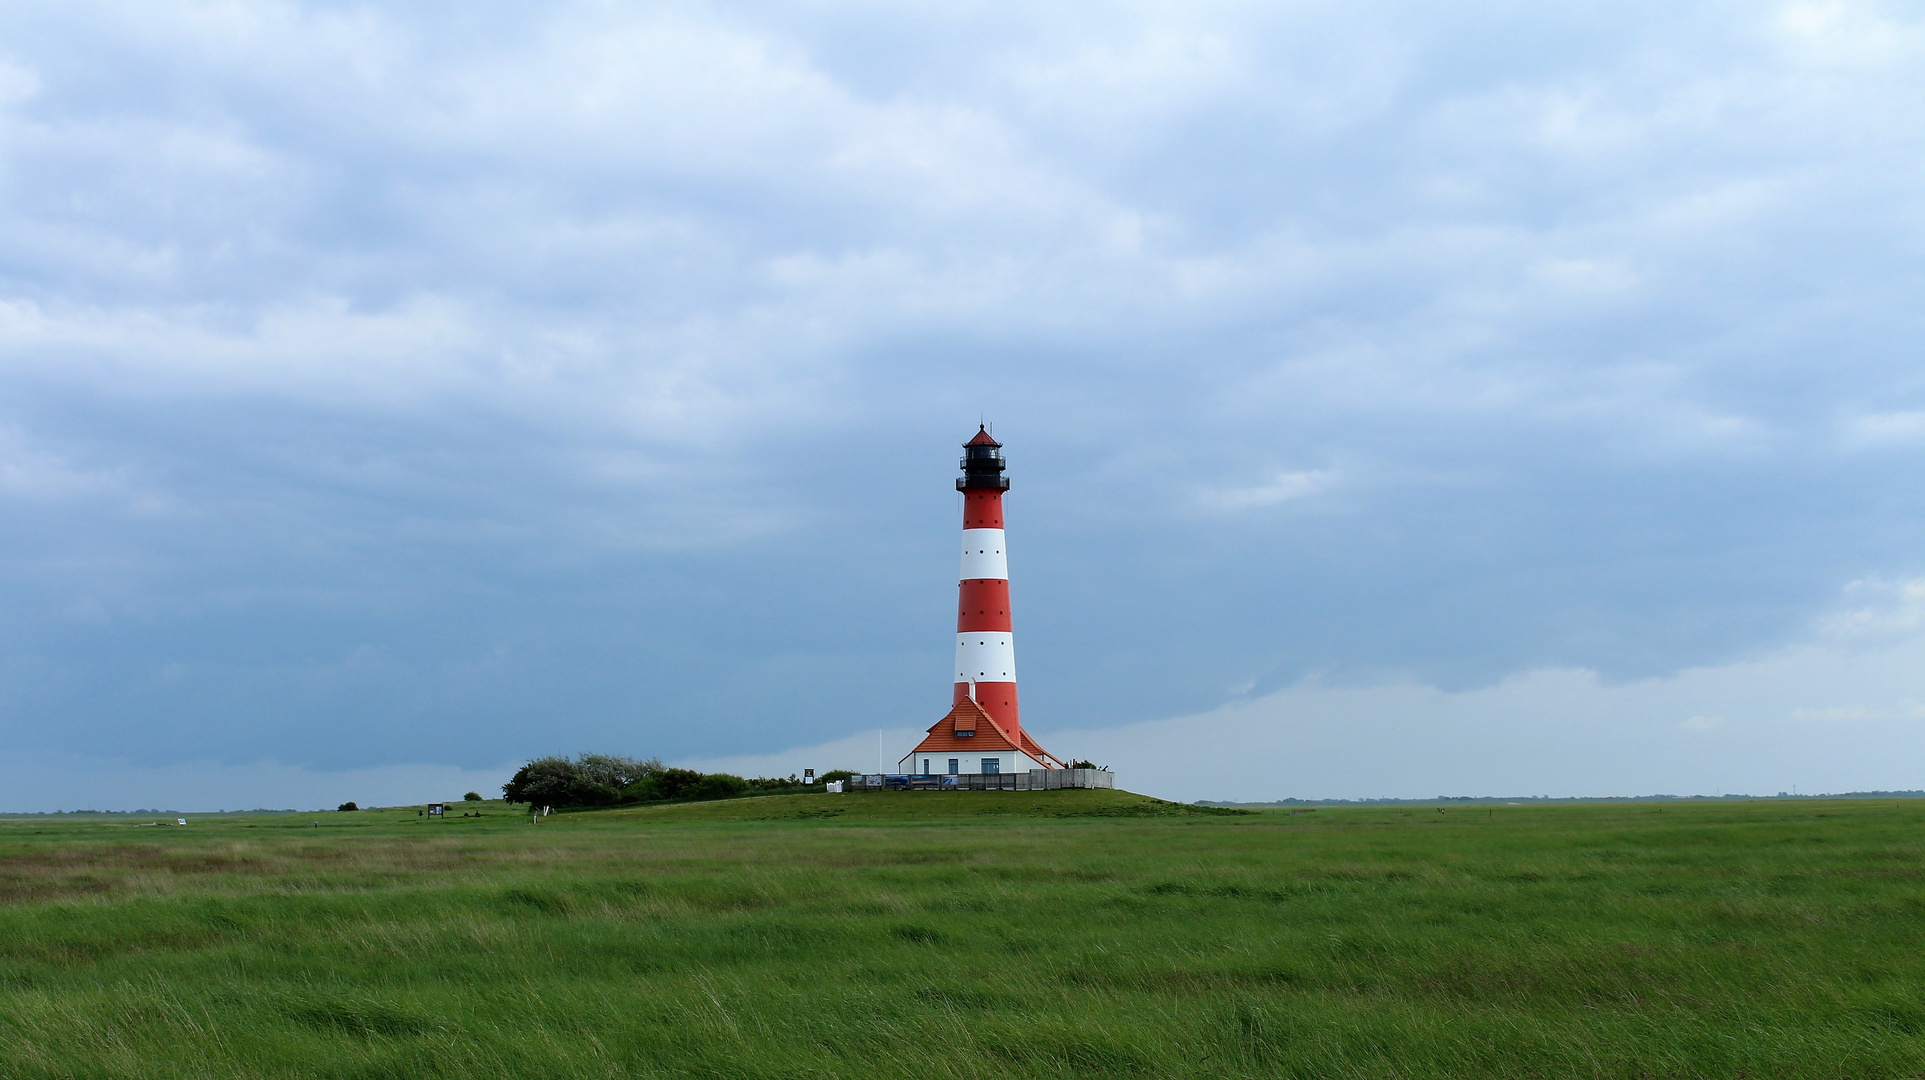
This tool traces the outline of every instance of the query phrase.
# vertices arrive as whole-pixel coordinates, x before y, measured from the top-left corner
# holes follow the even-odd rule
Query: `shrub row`
[[[522,766],[502,789],[507,802],[551,806],[559,808],[605,806],[664,801],[722,799],[754,793],[809,789],[807,785],[795,777],[746,779],[735,775],[666,767],[657,759],[633,759],[610,755],[586,754],[571,758],[556,756],[537,758]],[[851,774],[831,773],[824,780]]]

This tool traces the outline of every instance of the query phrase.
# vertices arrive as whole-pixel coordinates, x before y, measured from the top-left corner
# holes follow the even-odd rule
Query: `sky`
[[[1007,448],[1012,592],[1025,726],[1052,752],[1113,764],[1124,787],[1182,800],[1925,789],[1925,17],[1910,5],[1867,3],[954,3],[75,3],[0,6],[0,810],[311,808],[488,794],[531,755],[604,751],[744,772],[878,767],[948,708],[958,446],[986,419]]]

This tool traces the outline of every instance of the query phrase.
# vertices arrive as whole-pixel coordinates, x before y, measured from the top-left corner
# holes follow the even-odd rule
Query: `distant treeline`
[[[601,754],[582,754],[572,759],[559,756],[537,758],[522,766],[503,788],[505,801],[560,808],[612,806],[638,803],[724,799],[748,795],[810,790],[811,786],[792,775],[786,778],[747,778],[725,773],[707,773],[665,766],[657,759],[637,759]],[[817,778],[814,786],[855,775],[847,771],[834,771]]]
[[[1701,795],[1583,796],[1558,797],[1540,796],[1440,796],[1428,799],[1301,799],[1291,798],[1262,802],[1199,800],[1194,805],[1229,807],[1347,806],[1465,804],[1492,805],[1514,805],[1560,803],[1641,802],[1664,801],[1703,801],[1925,798],[1925,790],[1897,790],[1807,794],[1780,793],[1764,796],[1744,794]]]

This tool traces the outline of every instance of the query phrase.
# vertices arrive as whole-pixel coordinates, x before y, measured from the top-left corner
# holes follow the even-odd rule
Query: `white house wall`
[[[1012,751],[1002,751],[993,755],[985,752],[978,752],[965,756],[962,752],[950,752],[937,753],[911,753],[898,761],[898,772],[916,775],[921,775],[921,762],[926,757],[930,762],[930,774],[941,775],[946,772],[948,758],[954,756],[960,758],[960,774],[975,774],[981,772],[981,761],[987,757],[994,756],[999,757],[1001,773],[1023,772],[1044,767],[1042,763],[1024,753]]]

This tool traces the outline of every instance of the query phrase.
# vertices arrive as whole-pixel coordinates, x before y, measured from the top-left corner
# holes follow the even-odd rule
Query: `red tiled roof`
[[[950,712],[929,729],[927,735],[910,753],[937,753],[1016,750],[1027,754],[1047,767],[1063,767],[1063,763],[1040,748],[1026,732],[1020,733],[1020,747],[976,701],[966,698],[954,705]],[[959,736],[957,731],[972,731],[972,736]]]
[[[995,751],[1020,749],[975,701],[966,698],[956,704],[945,716],[929,729],[925,739],[911,752],[965,751],[973,749]],[[956,731],[972,731],[974,736],[958,736]]]
[[[1065,763],[1055,758],[1033,741],[1026,730],[1021,733],[1022,749],[1033,758],[1047,767],[1061,768],[1066,767]]]
[[[978,434],[966,443],[965,447],[982,446],[1001,446],[986,430],[986,426],[981,426]]]

